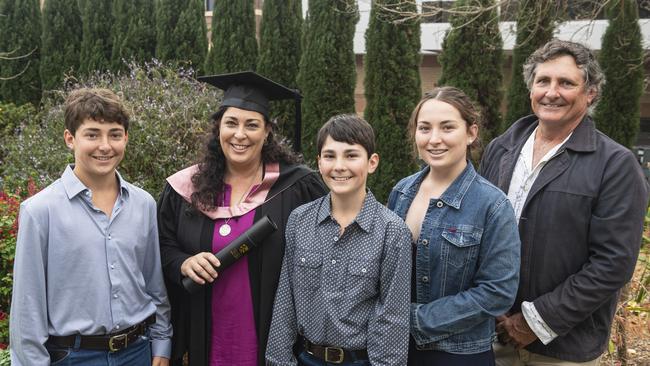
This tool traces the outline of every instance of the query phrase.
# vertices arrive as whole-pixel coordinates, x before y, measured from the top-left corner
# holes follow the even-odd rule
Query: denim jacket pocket
[[[348,292],[350,296],[368,298],[374,296],[377,291],[378,274],[379,270],[378,263],[367,261],[353,259],[349,261],[347,269],[348,277],[347,281],[348,283]]]
[[[478,247],[481,241],[482,229],[469,225],[458,225],[456,226],[448,226],[444,228],[441,235],[445,239],[442,250],[443,258],[445,258],[447,263],[457,268],[464,267],[468,262],[472,262],[476,260],[478,253]]]
[[[297,251],[295,258],[294,283],[297,288],[301,288],[314,290],[319,288],[320,284],[322,265],[322,254],[320,253],[308,251]]]

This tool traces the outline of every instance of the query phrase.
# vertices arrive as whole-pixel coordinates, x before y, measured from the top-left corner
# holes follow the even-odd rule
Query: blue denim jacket
[[[411,333],[419,349],[467,354],[489,351],[493,340],[495,323],[494,317],[504,314],[513,304],[518,287],[520,260],[520,241],[514,212],[504,193],[476,173],[469,161],[467,167],[439,199],[431,199],[421,227],[420,235],[415,243],[415,289],[417,302],[411,304]],[[395,186],[389,197],[388,207],[404,219],[423,179],[429,172],[428,166],[419,172],[403,179]]]

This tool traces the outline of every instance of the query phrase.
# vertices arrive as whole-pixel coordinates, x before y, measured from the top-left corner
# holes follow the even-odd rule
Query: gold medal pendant
[[[221,236],[223,237],[228,236],[231,232],[232,229],[228,223],[225,223],[220,226],[218,231]]]

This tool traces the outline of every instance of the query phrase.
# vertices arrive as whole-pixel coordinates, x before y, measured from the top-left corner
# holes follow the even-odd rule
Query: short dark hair
[[[583,79],[585,83],[585,92],[592,88],[595,92],[595,96],[590,106],[590,110],[594,108],[600,98],[602,87],[605,81],[605,77],[595,56],[589,48],[579,43],[561,40],[554,38],[538,49],[530,55],[523,66],[523,74],[525,82],[529,90],[531,90],[536,73],[536,69],[538,65],[562,56],[571,56],[574,60],[577,66],[583,73]]]
[[[71,92],[66,99],[65,104],[65,127],[73,136],[79,127],[87,118],[102,123],[117,123],[123,126],[126,132],[128,131],[129,119],[129,115],[119,98],[114,92],[108,89],[96,88],[80,88]]]
[[[331,117],[320,129],[317,136],[317,146],[319,155],[328,136],[330,136],[333,140],[350,144],[360,144],[366,151],[369,157],[375,153],[375,135],[372,126],[362,118],[354,114],[341,114]]]

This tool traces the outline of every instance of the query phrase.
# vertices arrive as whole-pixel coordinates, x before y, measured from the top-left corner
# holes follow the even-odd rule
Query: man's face
[[[596,92],[592,89],[585,91],[584,72],[578,68],[573,57],[569,55],[564,55],[537,65],[530,96],[533,113],[539,118],[541,124],[547,124],[554,127],[577,125],[586,114],[589,106],[594,98]]]

